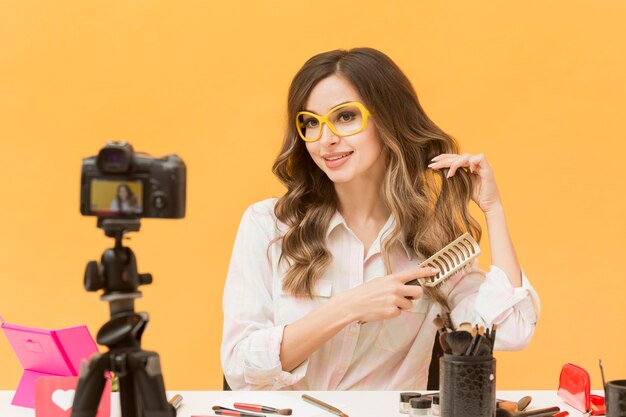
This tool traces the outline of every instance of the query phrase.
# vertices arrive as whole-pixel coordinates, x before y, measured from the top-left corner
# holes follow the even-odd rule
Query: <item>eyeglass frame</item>
[[[312,112],[306,111],[301,111],[297,113],[295,118],[296,124],[296,129],[300,138],[307,142],[315,142],[321,139],[323,132],[323,125],[326,124],[331,131],[336,135],[342,137],[352,136],[363,131],[367,126],[368,119],[371,115],[368,109],[360,102],[346,102],[338,105],[332,108],[323,116],[318,115]],[[328,119],[329,115],[330,115],[337,110],[343,107],[347,107],[350,106],[355,106],[360,110],[363,117],[363,122],[361,128],[354,132],[347,134],[342,134],[336,130],[335,126]],[[315,139],[308,139],[302,134],[301,125],[299,118],[302,115],[307,115],[316,119],[320,123],[319,136]]]

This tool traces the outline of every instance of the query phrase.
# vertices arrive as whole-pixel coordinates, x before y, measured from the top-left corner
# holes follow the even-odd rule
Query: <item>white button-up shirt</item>
[[[244,213],[235,242],[223,296],[224,321],[221,357],[224,374],[231,388],[237,390],[253,389],[332,390],[420,390],[426,387],[436,329],[433,320],[442,308],[426,296],[413,301],[413,307],[395,318],[346,326],[291,372],[283,372],[279,356],[284,327],[324,304],[332,296],[355,287],[385,274],[380,241],[395,225],[392,215],[367,252],[363,244],[350,229],[338,211],[328,226],[326,243],[332,255],[332,261],[315,285],[313,298],[295,297],[283,291],[282,283],[286,270],[285,262],[279,263],[282,242],[269,243],[285,233],[287,226],[276,220],[274,212],[275,198],[253,204]],[[495,349],[512,350],[524,348],[534,332],[539,310],[538,296],[522,272],[522,287],[514,288],[503,271],[494,265],[486,274],[474,266],[448,279],[441,289],[448,296],[453,324],[468,322],[486,325],[498,324]],[[393,272],[398,272],[418,265],[421,261],[405,245],[394,245],[389,256]]]

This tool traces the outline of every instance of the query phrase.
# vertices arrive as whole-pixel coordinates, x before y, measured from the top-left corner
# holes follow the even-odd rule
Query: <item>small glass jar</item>
[[[434,416],[439,416],[440,414],[440,401],[439,394],[435,394],[431,396],[432,400],[431,414]]]
[[[410,412],[410,416],[426,416],[430,415],[432,402],[431,398],[423,397],[425,398],[414,398],[410,400],[411,408]]]
[[[411,408],[410,401],[413,398],[417,398],[421,397],[421,394],[416,392],[401,392],[400,397],[399,412],[403,414],[409,414]]]

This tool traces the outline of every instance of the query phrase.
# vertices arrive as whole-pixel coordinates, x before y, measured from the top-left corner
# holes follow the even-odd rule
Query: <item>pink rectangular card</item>
[[[35,417],[70,417],[72,409],[71,409],[78,381],[78,377],[41,377],[37,379],[35,386]],[[96,417],[109,417],[111,408],[111,383],[107,379],[102,395]]]

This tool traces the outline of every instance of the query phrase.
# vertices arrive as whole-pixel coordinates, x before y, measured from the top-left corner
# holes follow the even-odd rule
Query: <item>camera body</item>
[[[97,155],[83,159],[81,179],[80,210],[82,215],[96,216],[100,219],[116,218],[121,219],[156,218],[181,218],[185,217],[186,199],[186,167],[182,159],[175,155],[169,155],[159,158],[154,158],[146,154],[134,152],[132,146],[125,142],[109,142]]]

